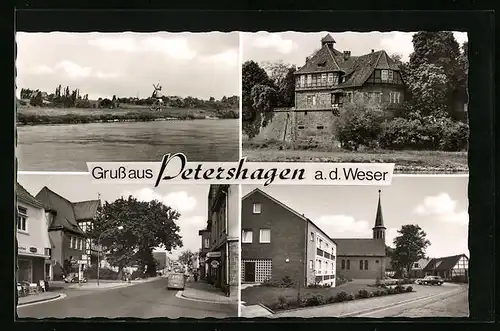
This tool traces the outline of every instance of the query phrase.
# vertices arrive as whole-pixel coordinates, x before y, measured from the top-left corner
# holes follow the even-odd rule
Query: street
[[[467,285],[462,285],[446,283],[441,286],[412,285],[415,292],[388,296],[344,302],[339,304],[327,305],[310,308],[280,312],[266,317],[274,318],[293,317],[311,318],[314,317],[365,317],[372,318],[395,317],[468,317],[468,289]]]
[[[176,297],[177,290],[166,290],[167,278],[161,278],[156,280],[126,287],[98,290],[65,289],[61,291],[68,296],[66,298],[49,302],[17,307],[19,318],[65,318],[69,317],[90,318],[94,317],[121,318],[125,317],[148,318],[162,317],[173,318],[187,317],[192,318],[204,318],[209,317],[220,318],[237,316],[237,306],[235,305],[199,302]],[[188,281],[186,287],[191,286]]]

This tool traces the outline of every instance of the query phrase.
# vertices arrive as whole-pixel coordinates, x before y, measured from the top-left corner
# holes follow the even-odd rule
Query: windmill
[[[152,98],[155,99],[153,104],[151,106],[151,110],[161,111],[163,106],[163,98],[162,100],[163,95],[161,91],[162,90],[162,86],[158,83],[157,85],[153,84],[154,90],[152,94]]]

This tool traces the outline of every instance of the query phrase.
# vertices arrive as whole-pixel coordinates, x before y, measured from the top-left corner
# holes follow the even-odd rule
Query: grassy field
[[[243,141],[243,156],[247,156],[248,161],[259,162],[325,162],[368,163],[395,163],[395,173],[468,173],[468,163],[467,152],[420,151],[367,150],[355,151],[349,151],[338,148],[333,148],[321,150],[298,150],[283,148],[273,143],[247,141]]]
[[[167,108],[161,111],[155,111],[143,106],[127,106],[126,108],[108,109],[100,109],[90,108],[86,109],[72,108],[52,108],[20,107],[17,111],[17,118],[19,123],[24,124],[56,124],[85,123],[105,121],[149,121],[157,119],[204,119],[208,117],[214,117],[218,118],[228,116],[225,118],[235,118],[231,115],[231,111],[226,111],[219,113],[213,110],[180,108]],[[233,109],[234,114],[238,114],[238,109]]]
[[[245,302],[245,305],[252,305],[261,304],[272,309],[277,305],[279,296],[285,297],[290,306],[289,308],[297,308],[297,288],[283,288],[264,286],[254,286],[246,288],[241,291],[241,300]],[[329,297],[334,296],[341,292],[356,294],[359,290],[364,289],[368,291],[374,291],[368,285],[351,282],[336,287],[318,288],[301,288],[300,291],[301,298],[308,298],[317,295],[322,295],[325,299]]]

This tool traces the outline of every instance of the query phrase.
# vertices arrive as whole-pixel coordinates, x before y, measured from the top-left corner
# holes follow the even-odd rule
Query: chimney
[[[374,49],[373,50],[372,48],[371,53],[374,53]]]
[[[305,62],[307,63],[308,62],[310,58],[308,57],[306,57]]]
[[[348,60],[349,59],[351,55],[351,51],[345,51],[343,52],[344,60]]]

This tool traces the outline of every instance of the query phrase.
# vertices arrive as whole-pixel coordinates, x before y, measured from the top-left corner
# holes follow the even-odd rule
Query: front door
[[[255,262],[245,262],[244,268],[245,266],[245,271],[244,280],[248,282],[255,282]]]

